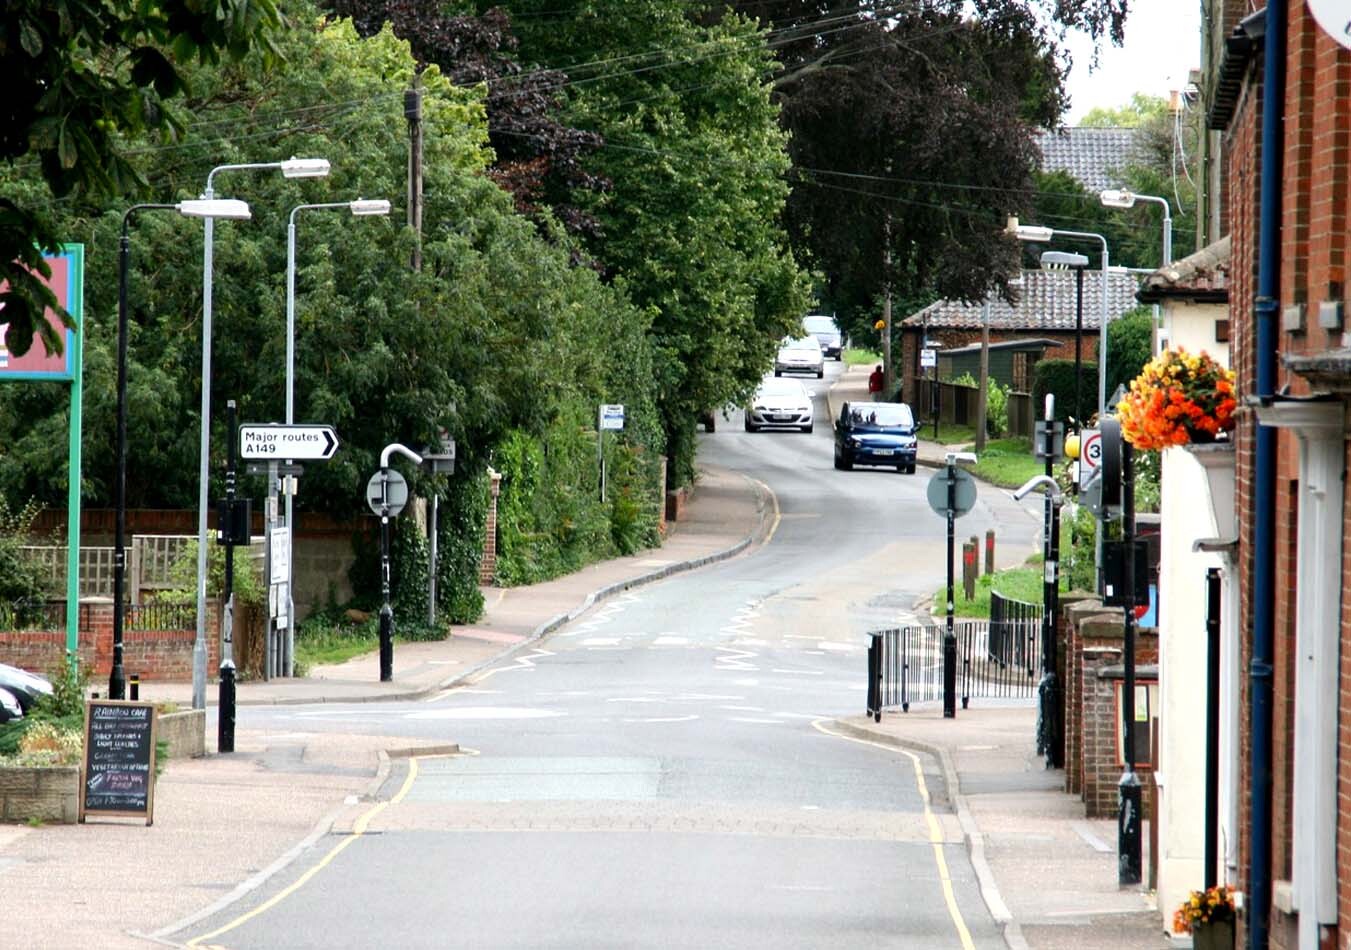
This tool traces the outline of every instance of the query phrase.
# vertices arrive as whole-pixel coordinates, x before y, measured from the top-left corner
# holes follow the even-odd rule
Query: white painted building
[[[1161,546],[1159,588],[1159,767],[1158,906],[1165,928],[1170,926],[1172,913],[1193,889],[1202,889],[1205,879],[1204,844],[1206,776],[1207,624],[1207,572],[1213,568],[1221,574],[1221,666],[1218,859],[1217,881],[1229,879],[1237,861],[1237,804],[1231,791],[1237,787],[1238,669],[1237,634],[1237,588],[1224,542],[1236,538],[1233,499],[1233,448],[1225,446],[1165,449],[1161,466]],[[1230,252],[1228,237],[1147,277],[1140,299],[1162,305],[1160,345],[1203,351],[1227,366],[1229,361],[1227,272]]]

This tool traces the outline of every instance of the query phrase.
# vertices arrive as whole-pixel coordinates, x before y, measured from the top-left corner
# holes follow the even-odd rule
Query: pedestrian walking
[[[882,401],[883,397],[882,394],[884,382],[883,366],[878,364],[868,378],[868,388],[872,401]]]

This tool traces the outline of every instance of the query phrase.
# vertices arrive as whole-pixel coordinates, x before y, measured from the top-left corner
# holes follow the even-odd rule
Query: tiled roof
[[[1228,276],[1231,259],[1231,236],[1226,236],[1195,253],[1146,275],[1138,297],[1143,301],[1154,302],[1166,297],[1198,298],[1226,300],[1228,293]]]
[[[990,328],[998,330],[1039,331],[1074,330],[1076,325],[1076,297],[1075,276],[1072,271],[1049,271],[1025,269],[1018,302],[1012,306],[998,298],[991,303]],[[982,305],[940,300],[905,318],[901,325],[908,327],[924,326],[955,329],[980,329],[982,325]],[[1139,306],[1135,296],[1139,285],[1135,274],[1108,271],[1108,317],[1110,321]],[[1096,270],[1086,270],[1083,281],[1083,328],[1098,330],[1101,305],[1101,272]]]
[[[1042,133],[1037,141],[1043,157],[1042,171],[1067,171],[1091,192],[1124,187],[1118,170],[1137,157],[1136,130],[1129,128],[1068,127]]]

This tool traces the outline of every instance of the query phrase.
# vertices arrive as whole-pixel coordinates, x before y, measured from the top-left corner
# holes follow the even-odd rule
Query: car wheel
[[[816,377],[819,379],[823,378],[824,374],[824,369],[822,368],[816,372]]]
[[[843,471],[851,471],[853,467],[853,459],[847,455],[843,455],[840,459],[839,466]]]
[[[907,474],[915,474],[916,470],[916,463],[909,463],[905,470]]]

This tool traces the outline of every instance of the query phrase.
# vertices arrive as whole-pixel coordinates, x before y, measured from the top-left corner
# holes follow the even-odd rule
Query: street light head
[[[1067,270],[1088,268],[1089,260],[1086,255],[1072,252],[1051,251],[1041,253],[1040,260],[1042,268],[1048,270]]]
[[[330,164],[328,160],[320,158],[299,158],[293,157],[280,163],[283,176],[289,179],[326,177],[330,171]]]
[[[251,215],[249,205],[244,201],[236,199],[213,199],[192,199],[179,202],[174,206],[181,215],[188,217],[236,220],[250,219]]]
[[[1024,242],[1046,243],[1052,240],[1055,231],[1051,228],[1031,225],[1017,225],[1013,232],[1017,239]]]
[[[1108,189],[1100,191],[1100,199],[1102,204],[1107,207],[1126,209],[1134,207],[1136,200],[1135,194],[1127,190],[1118,189]]]
[[[391,208],[391,203],[384,199],[358,199],[348,203],[353,216],[378,216],[389,215]]]

